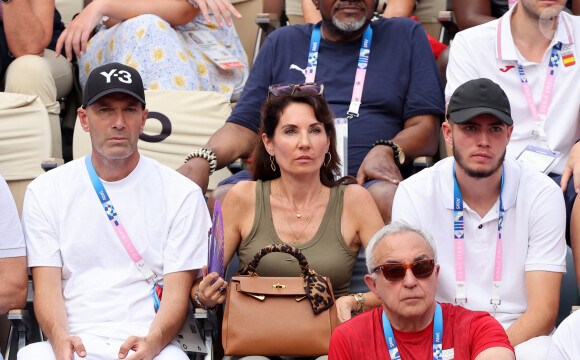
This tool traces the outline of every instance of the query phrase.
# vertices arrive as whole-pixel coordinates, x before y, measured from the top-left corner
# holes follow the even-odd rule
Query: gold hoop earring
[[[329,163],[330,165],[331,157],[331,153],[329,152],[326,153],[330,156],[329,157],[328,161],[323,164],[325,165],[323,166],[328,167]]]
[[[274,162],[274,156],[270,155],[270,166],[272,171],[275,172],[276,170],[276,166]]]

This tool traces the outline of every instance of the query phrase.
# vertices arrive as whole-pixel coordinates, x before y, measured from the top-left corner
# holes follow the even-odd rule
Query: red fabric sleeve
[[[329,349],[328,359],[337,360],[345,360],[350,359],[350,348],[347,343],[346,339],[344,337],[343,333],[337,328],[333,333],[330,340]]]
[[[472,359],[475,359],[482,351],[492,347],[505,347],[509,349],[513,352],[514,350],[510,343],[505,331],[499,322],[489,314],[482,312],[477,312],[477,314],[472,318],[471,323],[469,337],[470,350]]]

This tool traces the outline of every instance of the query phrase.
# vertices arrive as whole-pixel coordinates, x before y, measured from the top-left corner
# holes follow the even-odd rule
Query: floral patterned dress
[[[122,22],[110,28],[104,28],[97,32],[89,41],[86,53],[79,60],[79,72],[81,85],[84,86],[91,71],[100,65],[112,62],[119,62],[130,66],[138,70],[143,79],[144,86],[148,89],[165,89],[214,91],[224,93],[228,99],[239,96],[248,76],[247,58],[239,38],[233,26],[220,28],[213,22],[207,25],[201,14],[185,26],[171,27],[168,22],[155,15],[142,15]],[[196,34],[203,32],[203,38],[212,40],[219,51],[226,51],[246,66],[242,68],[223,69],[208,57],[194,39],[191,33]]]

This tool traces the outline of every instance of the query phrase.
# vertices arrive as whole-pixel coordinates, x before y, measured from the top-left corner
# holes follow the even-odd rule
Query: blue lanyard
[[[359,53],[359,58],[358,60],[354,86],[348,113],[349,118],[358,117],[358,113],[362,100],[362,96],[366,73],[366,69],[368,64],[372,39],[373,30],[369,23],[363,35],[361,47]],[[321,36],[321,22],[320,22],[314,26],[311,36],[308,58],[308,62],[305,77],[306,77],[305,82],[314,84],[318,60],[318,54],[320,46]]]
[[[442,360],[442,344],[443,322],[442,308],[441,308],[440,304],[436,303],[436,308],[434,316],[433,335],[433,360]],[[396,342],[391,325],[383,309],[382,319],[383,329],[391,360],[401,360],[400,354]]]
[[[454,193],[454,229],[455,251],[456,283],[456,296],[455,301],[462,305],[467,301],[465,286],[464,229],[463,202],[461,192],[458,185],[455,172],[455,163],[453,167]],[[492,289],[492,297],[489,303],[493,305],[494,314],[501,302],[500,292],[501,290],[503,249],[501,233],[503,224],[504,212],[502,196],[504,181],[504,172],[502,166],[502,172],[500,189],[499,204],[498,232],[496,246],[496,252],[493,284]]]
[[[136,265],[138,269],[144,276],[148,283],[153,283],[157,276],[149,267],[136,249],[120,221],[113,205],[101,181],[96,172],[92,163],[92,156],[90,153],[85,159],[85,163],[94,189],[116,233],[128,254]],[[157,312],[159,308],[161,300],[163,286],[154,282],[152,293],[155,311]]]

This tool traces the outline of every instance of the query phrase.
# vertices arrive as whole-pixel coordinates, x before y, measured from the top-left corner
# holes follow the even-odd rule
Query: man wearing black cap
[[[506,95],[498,85],[487,79],[476,79],[459,86],[450,98],[448,109],[448,122],[443,124],[443,132],[446,142],[454,147],[452,156],[402,182],[396,192],[393,208],[393,218],[425,229],[433,234],[437,245],[441,265],[436,299],[441,302],[459,303],[471,310],[488,311],[503,325],[519,359],[545,359],[549,338],[557,317],[561,278],[565,268],[565,209],[562,192],[554,182],[536,170],[511,159],[505,159],[505,153],[513,128],[509,102]],[[526,350],[531,350],[532,357]]]
[[[96,68],[90,75],[84,90],[83,104],[78,113],[83,129],[91,134],[92,155],[68,163],[39,177],[29,185],[25,198],[22,222],[27,246],[28,263],[32,270],[35,291],[34,304],[38,320],[49,341],[30,345],[19,352],[19,359],[71,359],[81,357],[88,359],[188,359],[174,340],[182,325],[189,303],[189,294],[197,268],[201,269],[207,259],[207,231],[211,224],[200,188],[176,172],[138,153],[137,142],[147,117],[143,85],[138,72],[128,66],[114,63]]]

